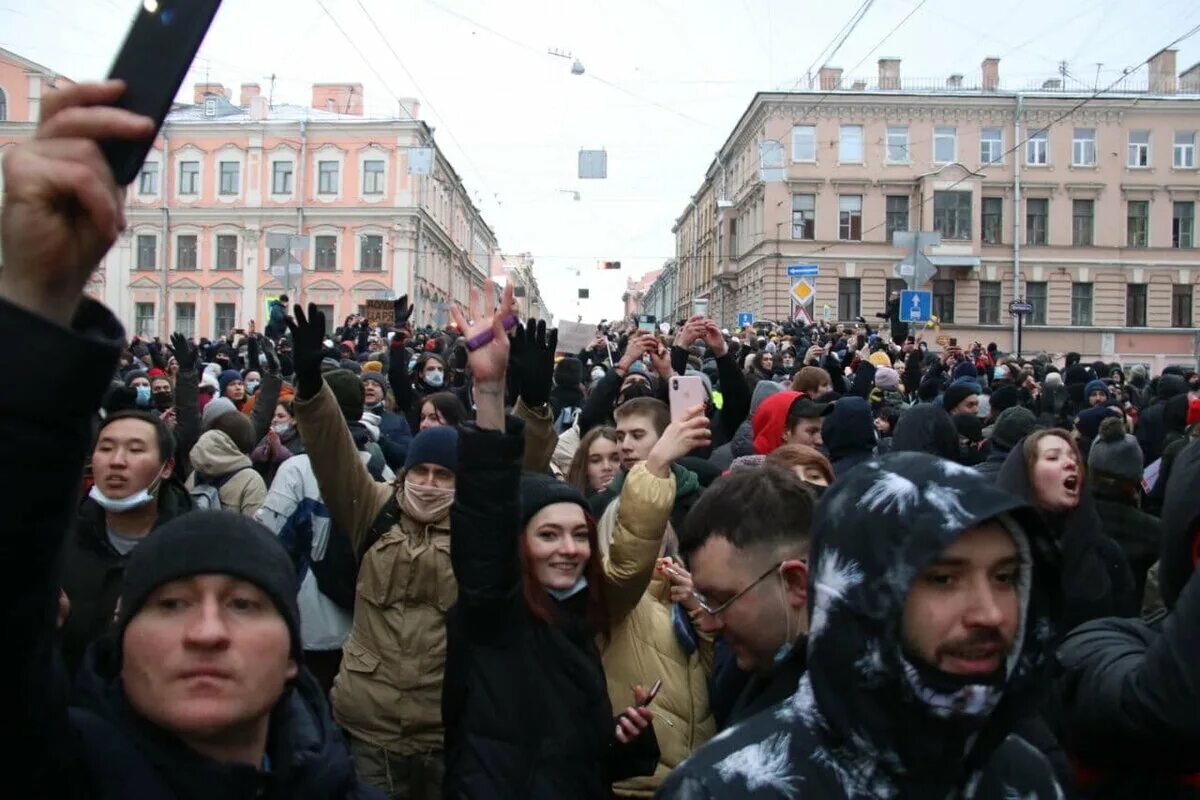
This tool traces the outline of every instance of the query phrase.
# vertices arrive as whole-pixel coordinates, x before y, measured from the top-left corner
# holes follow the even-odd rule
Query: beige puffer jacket
[[[265,501],[266,485],[262,478],[253,468],[250,458],[241,452],[227,434],[218,430],[209,430],[200,437],[189,453],[190,464],[195,471],[187,478],[186,485],[189,490],[196,485],[196,471],[211,481],[235,473],[217,489],[223,509],[253,517]]]

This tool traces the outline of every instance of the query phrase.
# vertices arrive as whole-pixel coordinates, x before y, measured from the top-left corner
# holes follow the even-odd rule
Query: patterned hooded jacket
[[[996,488],[970,468],[923,453],[904,452],[873,459],[834,483],[818,507],[810,558],[808,668],[792,698],[722,733],[675,771],[658,796],[668,798],[906,799],[1054,800],[1062,795],[1042,754],[1012,732],[1015,721],[1029,716],[1037,700],[1037,686],[1051,655],[1054,575],[1053,551],[1030,508],[1020,499]],[[1013,536],[1021,563],[1017,585],[1022,619],[1001,682],[996,686],[968,685],[948,694],[924,683],[901,650],[902,622],[907,594],[920,572],[967,529],[997,516]]]

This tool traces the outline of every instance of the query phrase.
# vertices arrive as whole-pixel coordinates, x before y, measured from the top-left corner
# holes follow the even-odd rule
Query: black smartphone
[[[145,159],[220,5],[221,0],[146,0],[139,4],[137,13],[109,74],[109,79],[122,79],[126,85],[125,93],[112,105],[149,117],[155,121],[155,135],[140,141],[107,141],[101,143],[101,149],[119,186],[129,185],[137,175]]]
[[[952,347],[957,347],[957,340],[954,336],[949,339],[949,345]]]

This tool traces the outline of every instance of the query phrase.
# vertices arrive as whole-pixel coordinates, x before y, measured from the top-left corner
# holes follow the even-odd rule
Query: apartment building
[[[469,304],[500,261],[495,235],[471,200],[463,182],[434,141],[416,100],[401,100],[395,118],[365,117],[362,85],[355,83],[314,83],[309,106],[271,102],[257,84],[243,84],[235,105],[232,90],[217,83],[195,84],[192,104],[175,104],[140,173],[127,192],[127,228],[95,273],[87,291],[113,308],[131,333],[164,336],[174,331],[209,337],[257,322],[261,330],[268,301],[286,292],[294,302],[315,303],[324,311],[330,327],[365,308],[366,300],[409,295],[415,302],[416,324],[447,325],[450,303]],[[0,94],[8,108],[8,121],[0,122],[0,160],[9,145],[34,133],[37,101],[52,72],[0,49]],[[293,237],[284,248],[275,234]]]
[[[514,298],[516,302],[518,316],[522,319],[537,319],[552,322],[552,315],[542,295],[533,269],[535,261],[531,253],[525,253],[501,255],[498,272],[493,273],[493,278],[501,287],[511,281],[514,287]]]
[[[894,268],[905,254],[891,244],[894,231],[938,231],[943,243],[925,251],[937,270],[928,288],[942,332],[1012,347],[1013,324],[1006,306],[1016,297],[1034,305],[1023,330],[1023,352],[1074,350],[1092,356],[1151,364],[1196,363],[1200,254],[1196,242],[1200,183],[1197,138],[1200,127],[1200,64],[1176,75],[1176,52],[1165,49],[1147,67],[1094,98],[1095,90],[1062,77],[1020,89],[1001,90],[998,58],[985,59],[973,83],[956,74],[944,82],[903,81],[897,59],[880,59],[877,79],[848,81],[837,68],[822,68],[816,90],[794,93],[757,93],[675,223],[677,275],[659,277],[674,281],[674,315],[685,318],[695,297],[708,298],[710,311],[731,327],[740,311],[762,319],[785,319],[793,312],[787,268],[796,264],[817,264],[815,312],[845,322],[882,311],[889,291],[904,287]]]

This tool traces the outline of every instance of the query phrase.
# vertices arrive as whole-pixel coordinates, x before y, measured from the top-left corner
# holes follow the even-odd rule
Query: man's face
[[[241,379],[232,380],[227,384],[223,395],[236,403],[242,401],[245,397],[245,384]]]
[[[992,520],[967,530],[920,573],[908,593],[904,612],[903,627],[907,646],[929,665],[953,675],[991,675],[1003,668],[1019,627],[1021,611],[1017,587],[1019,572],[1018,552],[1011,536],[998,521]]]
[[[456,481],[455,473],[440,465],[425,463],[412,466],[405,474],[405,482],[420,486],[443,489],[455,489]]]
[[[962,413],[968,413],[972,415],[978,415],[980,404],[979,396],[974,394],[969,396],[958,404],[951,412],[951,414]]]
[[[160,457],[155,428],[149,423],[141,419],[127,418],[117,420],[104,427],[99,436],[93,452],[92,465],[95,483],[106,496],[112,499],[122,499],[146,488],[160,475],[165,478],[170,472],[173,463],[163,464]]]
[[[297,664],[289,655],[289,633],[285,621],[268,596],[254,584],[225,575],[199,575],[173,581],[156,589],[126,628],[123,640],[122,684],[132,706],[142,717],[185,740],[199,738],[220,740],[264,723],[284,689],[285,683],[297,674]]]
[[[373,406],[383,401],[384,397],[384,390],[376,381],[372,380],[364,381],[364,396],[366,405]]]
[[[1108,399],[1108,392],[1101,390],[1095,390],[1089,394],[1088,401],[1090,406],[1094,407],[1099,406],[1106,402]]]
[[[153,396],[165,395],[170,396],[172,392],[172,386],[169,380],[161,377],[155,377],[150,385]]]
[[[622,466],[627,470],[646,459],[658,440],[659,436],[650,417],[642,414],[636,414],[620,418],[617,422],[617,436]]]
[[[806,417],[801,419],[790,429],[785,431],[783,439],[785,444],[800,444],[818,448],[823,445],[822,432],[823,421],[821,417]]]

